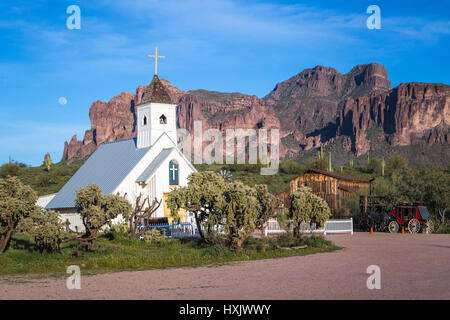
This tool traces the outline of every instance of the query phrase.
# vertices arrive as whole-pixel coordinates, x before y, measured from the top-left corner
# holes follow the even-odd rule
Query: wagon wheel
[[[423,230],[424,233],[431,234],[434,230],[434,224],[432,220],[430,220],[432,219],[428,220],[427,219],[426,226]]]
[[[399,224],[395,221],[391,221],[388,226],[389,232],[392,233],[398,233],[399,229]]]
[[[410,233],[419,233],[420,231],[420,222],[415,218],[414,218],[410,220],[408,224],[408,229]]]

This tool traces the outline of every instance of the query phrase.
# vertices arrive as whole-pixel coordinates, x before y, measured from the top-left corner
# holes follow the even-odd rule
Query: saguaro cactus
[[[332,164],[331,156],[331,152],[329,152],[328,167],[328,171],[331,172],[333,171]]]
[[[44,162],[43,162],[45,167],[47,168],[47,171],[51,171],[50,170],[52,164],[52,160],[49,153],[47,152],[44,158]]]
[[[386,163],[385,162],[384,157],[382,157],[381,168],[381,173],[383,177],[385,173],[385,167]]]

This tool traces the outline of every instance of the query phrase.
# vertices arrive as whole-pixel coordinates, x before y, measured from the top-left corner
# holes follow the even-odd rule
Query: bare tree
[[[151,203],[148,196],[144,198],[142,194],[140,194],[136,199],[134,208],[129,217],[130,236],[133,238],[139,237],[151,228],[151,224],[150,226],[152,216],[157,210],[161,206],[162,200],[158,201],[156,197]]]

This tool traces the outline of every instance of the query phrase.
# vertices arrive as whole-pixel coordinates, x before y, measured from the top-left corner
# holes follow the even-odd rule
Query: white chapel
[[[137,121],[136,126],[137,134],[135,138],[105,143],[98,148],[57,194],[41,197],[38,203],[46,209],[58,211],[63,221],[70,220],[72,229],[76,225],[80,231],[84,229],[74,203],[76,191],[90,184],[95,184],[99,185],[104,194],[117,194],[124,195],[131,204],[135,205],[135,199],[141,194],[151,200],[155,198],[163,201],[154,217],[166,217],[170,219],[170,213],[166,205],[166,198],[173,189],[187,185],[187,177],[196,170],[190,162],[177,147],[176,107],[157,75],[157,53],[155,59],[155,74],[150,84],[142,94],[141,102],[137,107]]]

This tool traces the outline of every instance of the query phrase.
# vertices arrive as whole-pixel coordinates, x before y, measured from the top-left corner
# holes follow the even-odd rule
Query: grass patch
[[[48,276],[66,276],[66,268],[70,265],[78,265],[84,274],[92,274],[105,272],[131,270],[158,269],[176,267],[188,267],[206,265],[219,265],[232,262],[265,259],[304,255],[313,253],[334,251],[339,248],[323,237],[313,236],[296,239],[286,236],[257,239],[253,238],[247,239],[241,251],[234,251],[219,245],[210,245],[202,243],[197,239],[190,240],[168,239],[164,242],[154,243],[147,243],[137,239],[133,239],[117,234],[100,236],[97,243],[97,250],[93,252],[83,252],[83,256],[77,257],[70,257],[74,244],[67,243],[62,247],[64,254],[56,253],[50,253],[43,257],[29,243],[25,235],[18,234],[13,237],[10,247],[4,254],[0,254],[0,276],[34,274],[44,274]],[[296,249],[286,250],[286,247],[292,247],[302,245],[309,245],[304,249]]]

